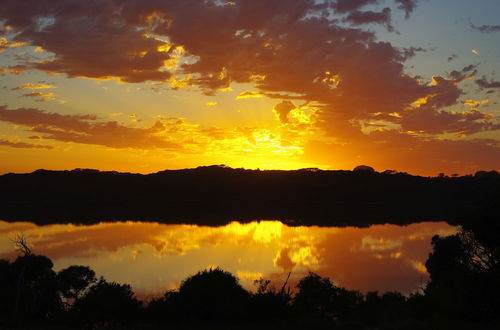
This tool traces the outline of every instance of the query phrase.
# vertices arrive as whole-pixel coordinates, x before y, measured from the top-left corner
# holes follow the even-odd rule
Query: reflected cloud
[[[253,281],[262,277],[280,282],[288,272],[292,272],[291,284],[310,270],[329,277],[340,286],[363,291],[412,291],[425,282],[427,275],[424,264],[431,247],[430,240],[434,234],[446,235],[454,233],[457,229],[445,223],[418,223],[402,227],[394,225],[375,225],[368,228],[297,227],[290,227],[278,221],[257,221],[245,224],[234,222],[222,227],[209,227],[193,225],[171,225],[148,222],[127,222],[103,223],[87,226],[69,224],[40,226],[29,223],[14,223],[0,222],[0,258],[16,258],[9,239],[22,232],[30,243],[34,252],[50,257],[58,269],[74,264],[89,265],[99,274],[110,280],[131,283],[137,291],[152,294],[159,293],[173,287],[186,277],[205,267],[221,267],[236,274],[247,288],[253,288]]]

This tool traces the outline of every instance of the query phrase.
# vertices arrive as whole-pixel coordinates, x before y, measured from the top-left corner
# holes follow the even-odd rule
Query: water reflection
[[[201,269],[218,266],[237,275],[245,287],[252,288],[253,280],[263,277],[280,281],[291,271],[294,278],[298,278],[310,271],[329,277],[338,284],[347,288],[365,291],[394,291],[411,292],[425,282],[427,278],[424,263],[430,251],[430,239],[434,234],[447,235],[454,233],[457,229],[445,223],[417,223],[406,226],[386,225],[375,225],[368,228],[298,227],[289,227],[277,221],[263,221],[244,224],[234,222],[222,227],[208,227],[192,225],[169,225],[146,222],[119,222],[82,226],[69,224],[40,226],[30,223],[9,223],[0,221],[0,258],[14,258],[15,254],[9,239],[22,232],[30,243],[34,252],[51,257],[57,269],[77,264],[89,266],[107,279],[131,284],[136,292],[146,295],[153,295],[178,286],[181,280]]]

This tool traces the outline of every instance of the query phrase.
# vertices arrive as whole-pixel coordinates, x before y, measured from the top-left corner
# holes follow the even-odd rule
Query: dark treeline
[[[7,174],[0,176],[0,219],[11,221],[25,220],[42,224],[61,222],[88,223],[117,220],[132,220],[155,221],[167,223],[194,223],[202,225],[220,225],[236,220],[243,222],[258,219],[277,219],[292,225],[354,225],[363,226],[386,222],[402,224],[420,221],[451,220],[460,215],[475,215],[478,211],[485,212],[500,199],[500,174],[495,171],[488,172],[482,171],[466,176],[453,176],[421,177],[393,171],[376,172],[369,167],[361,166],[353,171],[325,171],[314,169],[290,171],[269,171],[234,169],[220,165],[181,170],[169,170],[147,175],[78,169],[70,171],[56,171],[40,170],[27,174]]]
[[[256,289],[253,293],[243,289],[234,275],[217,268],[202,271],[183,280],[178,290],[168,291],[162,296],[147,302],[138,301],[129,285],[112,282],[97,277],[89,267],[74,266],[55,272],[51,261],[48,257],[33,254],[21,236],[16,242],[21,254],[14,261],[0,260],[0,327],[41,328],[84,328],[88,329],[107,328],[149,329],[178,328],[184,329],[213,328],[249,329],[257,327],[267,329],[499,329],[500,322],[500,224],[487,222],[481,218],[463,227],[458,234],[446,237],[435,236],[432,241],[433,250],[425,264],[431,277],[425,288],[408,296],[396,292],[363,294],[337,286],[328,279],[312,273],[302,278],[293,290],[287,283],[272,283],[264,278],[256,281]]]

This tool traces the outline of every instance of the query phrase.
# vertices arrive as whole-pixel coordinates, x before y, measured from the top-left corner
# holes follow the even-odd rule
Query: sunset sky
[[[422,175],[434,176],[441,172],[465,174],[500,168],[500,0],[99,0],[0,0],[0,173],[33,171],[39,168],[54,169],[88,168],[146,173],[162,170],[220,164],[236,167],[270,169],[295,169],[309,167],[325,169],[350,169],[363,163],[380,171],[391,169]]]

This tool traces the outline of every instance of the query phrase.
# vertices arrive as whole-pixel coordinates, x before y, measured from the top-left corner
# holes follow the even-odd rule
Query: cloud
[[[125,22],[126,17],[119,17],[119,11],[114,5],[112,1],[103,1],[98,3],[78,2],[70,4],[63,1],[55,1],[42,7],[38,5],[37,1],[26,1],[20,4],[15,1],[5,1],[2,6],[0,16],[5,19],[5,23],[19,33],[15,36],[16,41],[27,42],[35,46],[41,47],[48,52],[54,54],[53,59],[31,64],[30,66],[43,71],[64,73],[71,77],[82,77],[98,78],[117,77],[126,82],[139,82],[149,80],[164,80],[169,78],[170,74],[159,70],[170,56],[168,52],[163,52],[160,48],[165,42],[147,36],[145,31]]]
[[[470,24],[471,28],[478,31],[482,33],[489,33],[500,32],[500,25],[485,25],[477,26],[473,24],[470,21]]]
[[[4,106],[0,106],[0,121],[9,122],[18,125],[26,126],[28,131],[42,134],[42,138],[55,140],[63,142],[69,142],[98,145],[116,148],[163,149],[181,149],[179,144],[169,141],[168,138],[157,135],[159,133],[171,131],[175,130],[175,126],[180,123],[178,121],[158,120],[150,127],[143,128],[127,127],[122,125],[115,121],[100,121],[95,115],[64,115],[31,108],[21,108],[14,110],[9,110]]]
[[[361,8],[367,5],[373,4],[377,4],[380,0],[335,0],[332,5],[335,10],[340,13],[345,13],[359,10]]]
[[[470,135],[478,132],[496,130],[500,129],[500,124],[496,124],[489,121],[493,116],[486,114],[475,109],[468,111],[461,112],[443,111],[439,111],[431,109],[420,110],[420,109],[406,112],[400,123],[403,129],[408,131],[433,134],[453,133],[460,136]]]
[[[459,70],[454,70],[447,74],[457,82],[460,82],[466,79],[474,77],[477,73],[477,65],[468,65],[462,69],[458,71]]]
[[[0,37],[0,53],[4,51],[6,51],[4,50],[9,47],[7,47],[8,43],[8,40],[5,38],[4,37]]]
[[[19,75],[30,69],[31,68],[26,65],[20,64],[19,65],[9,66],[7,72],[12,75]]]
[[[31,90],[31,92],[21,95],[24,97],[28,97],[35,98],[36,102],[41,102],[52,101],[57,99],[57,95],[52,92],[42,92],[35,90],[53,89],[57,87],[43,82],[38,83],[27,83],[19,85],[16,87],[11,89],[12,91],[25,90]]]
[[[472,48],[471,53],[475,55],[479,55],[479,51],[475,49],[473,49]]]
[[[393,0],[400,6],[397,8],[404,10],[406,18],[408,19],[410,15],[416,7],[417,5],[418,0]]]
[[[400,113],[400,116],[393,117],[381,116],[385,119],[400,124],[402,129],[409,132],[436,135],[447,133],[452,133],[458,136],[465,136],[484,131],[491,131],[500,129],[500,124],[493,122],[494,116],[482,112],[476,109],[468,111],[461,112],[450,110],[446,111],[440,109],[458,104],[459,98],[463,95],[463,91],[457,88],[458,83],[475,75],[477,71],[474,65],[469,65],[458,71],[453,71],[449,74],[453,79],[448,79],[438,76],[433,78],[429,86],[430,87],[429,94],[416,102],[411,107]],[[461,101],[460,103],[471,105],[466,101]],[[479,102],[478,105],[487,103]]]
[[[246,99],[253,98],[261,98],[265,95],[263,93],[255,91],[247,91],[239,94],[236,98],[236,100]]]
[[[291,111],[297,107],[290,101],[282,101],[282,102],[278,104],[273,107],[273,110],[278,118],[282,123],[288,123],[289,121],[288,116]]]
[[[118,5],[109,1],[72,4],[62,1],[55,1],[41,8],[32,0],[22,2],[6,1],[0,13],[7,25],[17,32],[16,39],[41,47],[53,55],[53,59],[30,65],[41,70],[64,73],[71,77],[79,76],[95,78],[117,77],[126,82],[182,80],[184,84],[199,87],[209,95],[227,87],[233,82],[254,84],[259,90],[240,94],[237,99],[262,96],[300,99],[318,104],[318,114],[327,125],[335,126],[338,119],[348,123],[352,120],[366,119],[379,112],[386,113],[400,112],[418,99],[426,96],[431,88],[421,83],[418,78],[404,74],[404,62],[422,48],[399,49],[386,42],[377,41],[375,33],[356,26],[367,23],[390,24],[391,9],[387,7],[380,12],[362,11],[364,6],[380,4],[379,0],[341,0],[323,3],[306,0],[286,0],[275,3],[246,0],[237,0],[229,7],[213,1],[175,1],[163,2],[126,0]],[[417,1],[394,1],[408,16],[415,8]],[[325,15],[333,8],[333,17]],[[337,24],[343,18],[345,24]],[[168,64],[175,60],[175,65]]]
[[[41,102],[52,101],[57,99],[55,98],[57,98],[55,94],[51,92],[32,92],[24,94],[21,96],[27,97],[31,97],[36,99],[36,101]]]
[[[26,43],[24,42],[9,42],[6,38],[2,37],[0,37],[0,53],[5,51],[6,49],[13,48],[21,47],[26,45]]]
[[[212,126],[206,127],[200,125],[187,123],[181,118],[157,116],[155,122],[149,126],[135,127],[126,126],[116,121],[107,121],[92,115],[64,115],[31,108],[22,108],[10,110],[4,106],[0,106],[0,121],[6,122],[25,127],[25,130],[31,133],[33,138],[49,139],[61,142],[96,145],[112,148],[128,148],[144,150],[163,150],[184,155],[195,154],[201,155],[226,154],[231,154],[248,157],[252,155],[260,156],[272,154],[277,157],[287,157],[301,153],[300,140],[290,136],[285,140],[280,135],[268,129],[249,127],[221,128]]]
[[[467,99],[467,100],[462,101],[463,104],[476,108],[481,105],[485,105],[490,103],[489,99],[486,99],[479,101]]]
[[[355,25],[360,25],[374,23],[385,25],[388,31],[393,31],[394,29],[391,23],[391,10],[388,6],[380,12],[368,11],[353,11],[348,14],[343,20],[345,22],[349,22]]]
[[[475,80],[475,81],[479,87],[484,88],[500,88],[500,81],[496,81],[492,80],[488,81],[484,76],[480,79]]]
[[[450,62],[458,58],[458,55],[454,54],[453,54],[447,58],[447,61]]]
[[[373,40],[373,33],[334,25],[335,21],[315,18],[329,8],[329,3],[315,3],[309,0],[285,1],[275,5],[247,0],[238,0],[231,6],[223,6],[211,1],[189,1],[189,6],[185,6],[185,1],[171,1],[167,2],[143,1],[140,6],[133,0],[123,1],[118,5],[111,1],[71,3],[55,1],[41,8],[34,0],[25,1],[21,4],[14,0],[6,1],[0,13],[5,19],[5,24],[19,33],[16,38],[42,48],[54,55],[53,59],[30,65],[41,70],[64,73],[71,77],[80,76],[94,78],[116,77],[126,82],[138,82],[150,80],[167,81],[172,73],[165,63],[176,58],[180,73],[194,75],[189,82],[212,91],[227,87],[231,81],[249,82],[259,75],[265,78],[268,72],[273,76],[282,74],[293,47],[304,40],[305,49],[296,49],[294,53],[303,68],[314,67],[318,64],[304,63],[303,59],[324,60],[336,51],[334,46],[338,40],[341,48],[357,41],[364,42]],[[368,4],[376,4],[378,0],[334,1],[333,6],[341,13],[350,13],[350,20],[359,25],[362,21],[387,23],[390,9],[386,8],[381,13],[369,12],[352,12]],[[174,52],[181,47],[185,50],[185,55],[193,59],[183,63]],[[316,46],[331,40],[332,47],[320,47],[317,58],[307,56],[316,50]],[[396,1],[406,13],[413,8],[412,1]],[[294,92],[285,86],[275,86],[275,90]],[[299,72],[292,73],[294,80],[300,79]],[[338,61],[339,56],[332,61]]]
[[[17,90],[22,90],[29,89],[33,90],[44,89],[52,89],[56,88],[56,86],[49,84],[43,83],[45,82],[42,82],[38,83],[27,83],[19,85],[17,87],[10,89],[14,91]]]
[[[289,255],[290,249],[288,248],[282,248],[278,253],[274,261],[275,266],[282,268],[284,272],[291,272],[296,265],[296,263],[292,261],[292,260]]]
[[[55,148],[53,146],[43,145],[33,144],[21,142],[14,142],[7,140],[0,139],[0,146],[6,146],[14,148],[18,148],[35,149],[43,149],[50,150]]]

